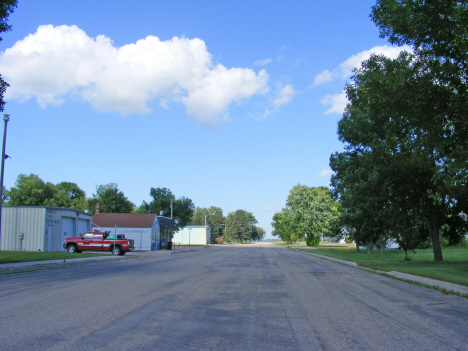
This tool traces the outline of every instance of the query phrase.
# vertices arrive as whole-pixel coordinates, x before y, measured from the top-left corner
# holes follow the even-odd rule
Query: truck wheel
[[[73,244],[69,244],[67,247],[67,251],[70,253],[76,253],[77,251],[76,246]]]
[[[120,250],[122,251],[118,254],[121,255],[125,255],[126,251]]]
[[[114,246],[112,249],[112,254],[115,255],[120,255],[122,251],[119,246]]]

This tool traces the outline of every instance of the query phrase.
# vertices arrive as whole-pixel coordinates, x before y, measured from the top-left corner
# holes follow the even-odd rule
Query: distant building
[[[158,216],[155,214],[117,213],[100,213],[98,211],[94,214],[93,221],[93,229],[109,231],[113,234],[124,234],[126,238],[134,240],[135,250],[158,250],[165,247],[168,241],[172,241],[172,237],[175,231],[179,230],[174,220],[163,216]]]
[[[62,245],[65,239],[79,236],[87,231],[91,230],[91,226],[93,215],[88,213],[79,211],[74,209],[43,206],[38,207],[28,206],[2,206],[1,238],[0,249],[7,251],[45,251],[49,252],[58,251],[66,251]]]
[[[185,227],[176,233],[174,235],[173,239],[173,243],[177,244],[186,245],[205,245],[210,244],[210,237],[211,233],[210,226],[205,227],[201,225],[190,225]]]

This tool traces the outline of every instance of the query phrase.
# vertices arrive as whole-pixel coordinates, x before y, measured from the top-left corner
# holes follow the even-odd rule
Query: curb
[[[446,291],[450,291],[464,295],[468,295],[468,287],[460,285],[442,281],[424,277],[412,275],[405,273],[395,271],[387,272],[375,270],[367,267],[360,267],[356,262],[348,261],[331,257],[302,251],[297,249],[293,249],[294,251],[303,253],[314,256],[318,258],[327,260],[362,269],[372,272],[377,274],[390,276],[410,282],[414,282],[438,288]]]
[[[39,265],[55,264],[74,263],[79,262],[94,261],[114,259],[123,258],[123,256],[103,256],[101,257],[78,258],[70,259],[51,260],[35,261],[22,262],[12,263],[0,264],[0,270],[4,269],[13,268],[17,268],[34,266]]]

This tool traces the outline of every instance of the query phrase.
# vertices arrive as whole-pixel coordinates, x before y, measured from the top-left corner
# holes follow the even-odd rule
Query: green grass
[[[382,258],[379,250],[373,250],[371,254],[367,254],[367,250],[356,251],[354,244],[322,244],[315,249],[309,248],[301,248],[300,250],[356,262],[360,266],[383,271],[396,271],[439,280],[466,286],[468,286],[468,248],[446,248],[442,250],[444,262],[434,262],[432,249],[419,250],[414,254],[408,252],[409,261],[404,260],[405,256],[403,250],[384,250]]]
[[[81,258],[101,256],[103,254],[89,254],[77,253],[71,254],[67,252],[37,252],[15,251],[0,251],[0,264],[11,263],[25,262],[34,261],[55,260],[77,258]]]
[[[305,248],[306,247],[306,243],[305,241],[289,244],[286,243],[281,241],[273,241],[273,245],[274,244],[278,246],[285,247],[290,247],[294,248],[303,247]]]

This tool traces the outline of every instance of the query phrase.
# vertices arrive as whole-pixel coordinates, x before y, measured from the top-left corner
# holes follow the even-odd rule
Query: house
[[[126,238],[134,240],[134,245],[136,250],[158,250],[165,247],[168,242],[172,241],[173,234],[179,229],[173,219],[166,217],[153,214],[121,213],[100,213],[98,208],[93,217],[93,229],[105,230],[117,234],[124,234]]]
[[[1,220],[1,234],[0,249],[7,251],[44,251],[51,252],[66,251],[62,245],[65,239],[79,236],[87,231],[91,230],[91,226],[93,215],[86,212],[79,211],[74,209],[43,206],[3,206]]]
[[[205,245],[210,244],[210,239],[211,233],[210,226],[194,225],[190,225],[185,227],[181,230],[175,233],[172,241],[176,244],[189,245]]]

